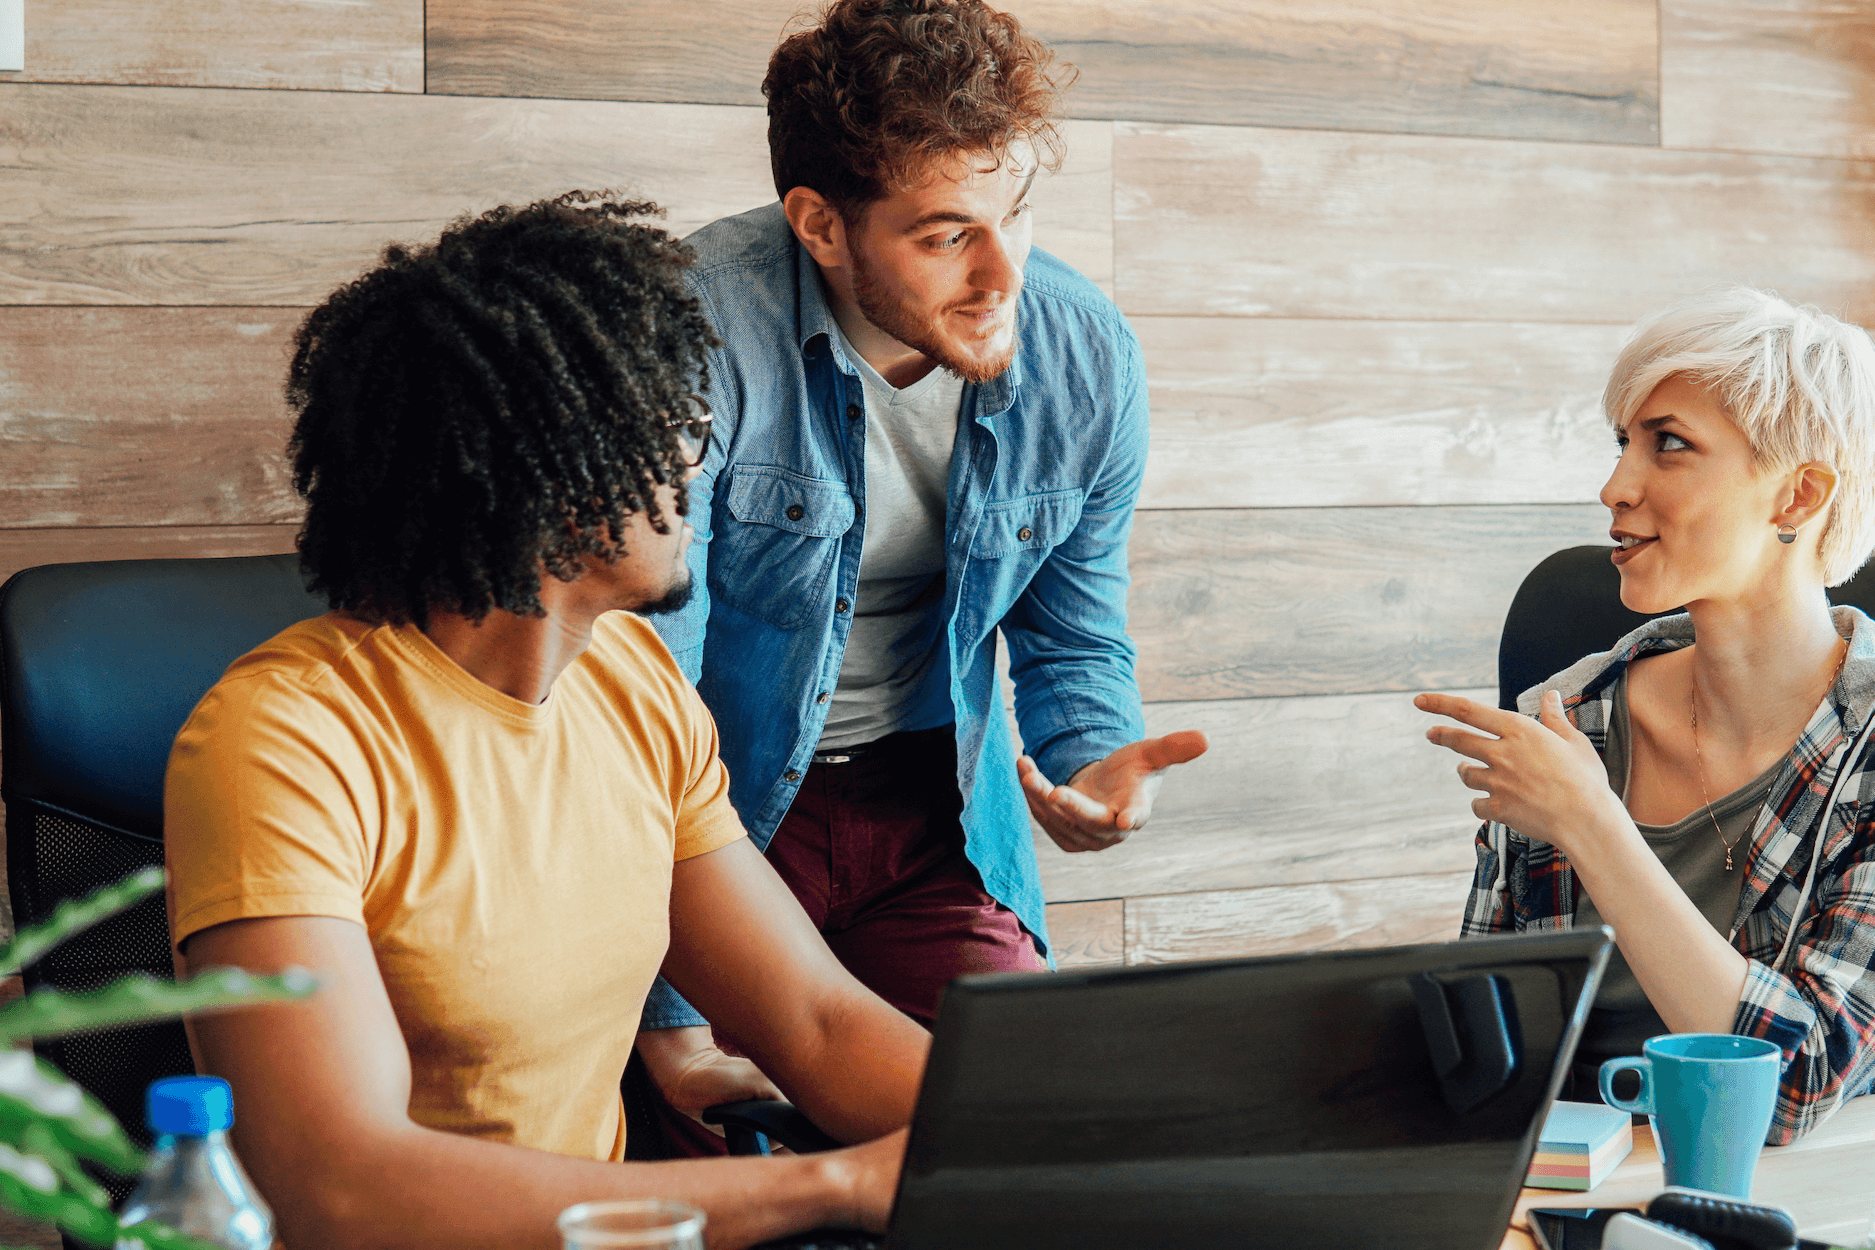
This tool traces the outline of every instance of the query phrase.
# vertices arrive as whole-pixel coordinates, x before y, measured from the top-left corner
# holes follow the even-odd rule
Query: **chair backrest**
[[[18,572],[0,588],[0,797],[5,798],[8,887],[16,925],[43,920],[57,903],[163,861],[163,778],[172,741],[193,708],[231,662],[288,626],[326,610],[304,587],[295,555],[211,559],[137,560],[43,566]],[[156,1077],[193,1071],[181,1025],[172,1023],[103,1031],[40,1043],[39,1050],[94,1094],[136,1135],[144,1138],[142,1091]],[[172,971],[166,914],[160,895],[64,943],[27,970],[27,982],[74,990],[92,989],[132,970],[168,977]]]
[[[1651,616],[1629,610],[1620,600],[1620,572],[1609,560],[1610,547],[1595,545],[1565,549],[1549,556],[1527,575],[1512,601],[1501,636],[1498,663],[1501,707],[1514,711],[1518,694],[1564,669],[1586,655],[1608,649]],[[1830,593],[1831,602],[1855,606],[1875,617],[1875,566],[1869,566]]]

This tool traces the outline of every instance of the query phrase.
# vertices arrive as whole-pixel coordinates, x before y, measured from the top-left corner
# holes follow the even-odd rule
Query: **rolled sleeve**
[[[1768,1144],[1788,1144],[1828,1118],[1843,1101],[1868,1091],[1875,1072],[1875,976],[1868,967],[1875,931],[1866,912],[1854,925],[1854,940],[1833,954],[1826,940],[1800,943],[1792,974],[1781,974],[1760,960],[1750,959],[1731,1031],[1772,1041],[1783,1051],[1785,1063]],[[1826,916],[1818,931],[1843,935],[1838,923]]]
[[[708,1025],[708,1021],[660,976],[654,983],[647,996],[640,1018],[639,1030],[643,1031]]]

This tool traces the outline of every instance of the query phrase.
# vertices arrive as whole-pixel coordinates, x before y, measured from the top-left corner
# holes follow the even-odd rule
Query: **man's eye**
[[[934,240],[931,245],[937,250],[950,250],[960,245],[966,236],[965,232],[959,231],[950,236]]]

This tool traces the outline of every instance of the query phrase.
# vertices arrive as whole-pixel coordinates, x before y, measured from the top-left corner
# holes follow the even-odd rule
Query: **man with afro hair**
[[[1195,731],[1146,741],[1126,619],[1127,537],[1147,451],[1147,391],[1138,341],[1116,308],[1091,282],[1031,244],[1033,180],[1063,156],[1054,113],[1070,73],[1012,17],[975,0],[832,0],[815,25],[783,40],[766,72],[770,149],[777,203],[711,224],[688,240],[699,255],[690,280],[723,343],[708,352],[717,439],[690,491],[696,600],[658,626],[719,722],[736,810],[844,964],[891,1003],[929,1024],[944,985],[958,973],[1045,968],[1047,931],[1030,819],[1070,853],[1111,848],[1147,821],[1161,772],[1205,750]],[[703,1019],[661,986],[648,1004],[641,1050],[660,1085],[710,1045]],[[1008,659],[1024,757],[1012,743],[996,677],[999,635]]]
[[[884,1227],[925,1051],[924,1033],[846,973],[746,834],[733,808],[711,718],[642,614],[672,610],[688,596],[686,484],[711,440],[702,397],[713,336],[684,280],[687,250],[637,218],[651,207],[575,194],[454,224],[433,247],[399,248],[312,313],[300,332],[289,381],[294,478],[308,505],[300,546],[305,571],[333,611],[292,627],[233,664],[184,725],[171,756],[166,798],[172,929],[184,966],[309,967],[321,989],[304,1003],[193,1021],[198,1065],[234,1085],[237,1149],[294,1247],[550,1249],[558,1211],[587,1199],[664,1197],[703,1208],[714,1246],[734,1247],[825,1223]],[[660,967],[684,993],[736,1032],[749,1056],[826,1131],[856,1147],[805,1157],[628,1162],[620,1083],[645,995]],[[702,1101],[772,1090],[749,1061],[723,1060],[700,1074]]]

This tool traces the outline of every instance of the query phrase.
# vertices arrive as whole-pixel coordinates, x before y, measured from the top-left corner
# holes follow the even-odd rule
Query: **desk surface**
[[[1875,1212],[1875,1095],[1849,1102],[1837,1115],[1792,1146],[1764,1149],[1754,1179],[1753,1200],[1789,1208],[1806,1238],[1855,1248],[1871,1235]],[[1525,1188],[1522,1192],[1501,1250],[1533,1250],[1524,1213],[1529,1207],[1641,1206],[1664,1186],[1658,1154],[1650,1130],[1637,1124],[1633,1152],[1599,1187],[1586,1193]]]

